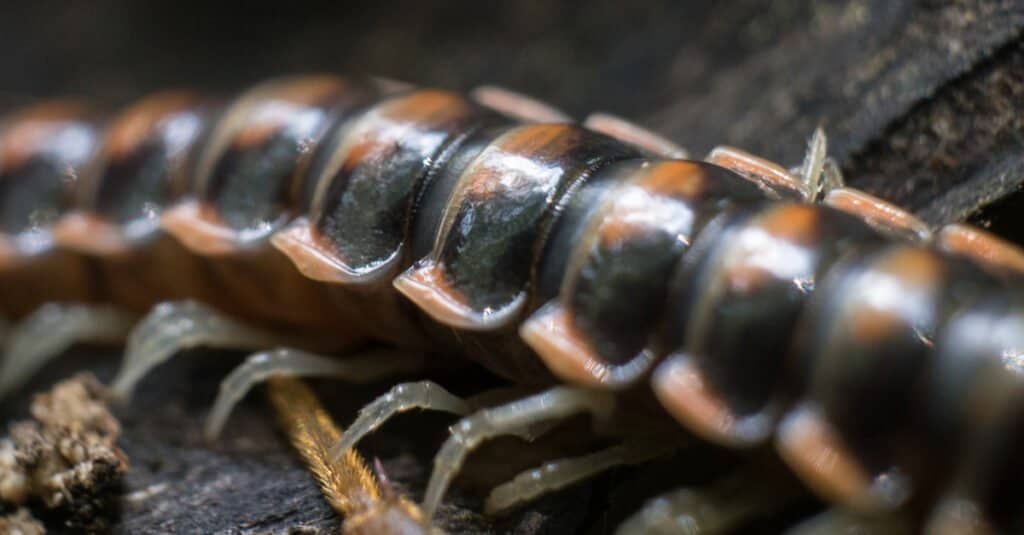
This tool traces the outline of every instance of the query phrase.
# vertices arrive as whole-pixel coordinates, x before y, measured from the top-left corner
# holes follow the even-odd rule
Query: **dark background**
[[[709,71],[722,69],[775,39],[781,25],[816,16],[817,9],[804,2],[785,1],[767,11],[764,2],[737,2],[723,9],[710,2],[649,1],[645,2],[554,2],[539,0],[512,2],[381,2],[365,1],[236,5],[229,3],[195,4],[102,0],[86,3],[45,2],[16,4],[5,7],[0,64],[5,92],[38,95],[78,93],[114,99],[129,98],[155,88],[184,85],[227,91],[269,76],[294,72],[365,72],[432,85],[466,89],[482,82],[501,84],[543,96],[576,114],[607,107],[637,116],[673,102],[673,88],[700,83]]]
[[[970,195],[976,184],[946,199],[938,210],[917,196],[935,199],[971,179],[964,171],[932,173],[927,169],[943,161],[961,163],[958,155],[942,152],[951,144],[978,136],[977,129],[996,135],[973,148],[978,154],[1006,144],[1006,124],[918,124],[896,149],[896,161],[877,161],[888,131],[906,122],[909,113],[927,103],[948,84],[992,65],[992,57],[1006,59],[1024,21],[1024,12],[1018,0],[958,1],[863,0],[845,1],[776,0],[688,1],[657,0],[617,1],[417,2],[361,1],[261,3],[91,1],[45,1],[8,3],[0,11],[0,106],[49,95],[85,95],[107,104],[117,104],[156,89],[187,86],[225,94],[267,77],[304,72],[369,73],[427,85],[464,90],[483,83],[502,85],[543,98],[579,117],[596,110],[615,112],[652,127],[700,154],[719,143],[734,144],[788,164],[800,161],[804,141],[819,123],[830,133],[832,152],[854,175],[852,181],[923,212],[932,223],[963,218],[989,200]],[[982,110],[972,109],[972,118],[986,117]],[[1003,118],[1021,114],[1005,108]]]
[[[799,163],[807,136],[822,124],[850,182],[907,206],[933,224],[970,219],[1016,239],[1024,163],[1020,119],[1024,114],[1024,55],[1020,43],[1024,7],[1017,1],[951,1],[863,0],[847,2],[788,0],[573,2],[443,2],[205,3],[104,0],[71,3],[48,0],[0,5],[0,109],[52,95],[82,95],[112,107],[159,88],[193,87],[226,94],[266,77],[305,72],[369,73],[426,85],[465,90],[486,82],[538,96],[578,117],[597,109],[627,116],[702,154],[718,143],[734,144],[788,164]],[[114,527],[128,532],[282,532],[298,525],[329,532],[337,523],[275,430],[263,401],[254,395],[230,424],[227,439],[210,447],[197,432],[218,380],[240,357],[200,352],[171,364],[146,384],[139,403],[123,412],[125,448],[134,464],[115,505]],[[611,532],[615,513],[657,490],[636,472],[620,471],[494,523],[471,513],[479,504],[471,491],[446,513],[449,528],[457,531],[538,533]],[[368,453],[381,457],[392,476],[415,493],[427,476],[426,468],[451,419],[409,416],[367,443]],[[84,365],[108,377],[116,364],[116,350],[98,354],[73,352],[25,389],[28,393]],[[388,387],[383,384],[355,390],[327,382],[317,384],[344,425],[357,407]],[[486,379],[472,374],[447,379],[462,386]],[[159,489],[157,495],[138,502],[138,491]],[[18,413],[23,403],[4,406],[7,416]]]

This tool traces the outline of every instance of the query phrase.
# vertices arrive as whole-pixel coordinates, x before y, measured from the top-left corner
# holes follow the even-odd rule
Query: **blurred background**
[[[159,87],[184,85],[226,91],[269,76],[297,72],[361,72],[452,88],[467,88],[480,83],[500,84],[543,96],[574,113],[610,107],[629,115],[643,114],[671,102],[674,89],[706,79],[710,70],[719,70],[777,38],[786,22],[807,21],[817,9],[810,2],[786,0],[766,11],[764,2],[743,0],[722,8],[720,2],[659,0],[639,2],[607,2],[526,0],[515,2],[387,2],[367,0],[327,2],[245,3],[138,2],[115,0],[74,3],[47,1],[6,4],[0,24],[0,89],[10,97],[79,93],[111,100],[126,99]]]

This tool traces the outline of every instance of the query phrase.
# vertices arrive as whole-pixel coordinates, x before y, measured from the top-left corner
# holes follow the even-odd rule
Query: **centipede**
[[[530,391],[494,405],[457,397],[432,381],[401,383],[362,410],[331,450],[340,460],[392,415],[418,407],[460,415],[436,458],[419,517],[393,508],[373,526],[383,531],[424,530],[469,451],[490,437],[542,433],[546,424],[586,412],[621,444],[585,457],[560,460],[496,488],[486,500],[488,511],[499,512],[613,466],[648,461],[681,440],[705,441],[735,450],[772,448],[806,487],[838,510],[880,514],[910,508],[917,528],[936,533],[1009,532],[1020,529],[1020,448],[1024,443],[1024,292],[1024,250],[980,229],[958,223],[934,230],[900,208],[845,185],[820,130],[811,137],[803,164],[792,169],[724,145],[697,161],[669,140],[623,119],[598,112],[579,124],[555,108],[507,90],[485,86],[466,94],[377,79],[315,75],[272,79],[225,100],[186,91],[159,92],[111,115],[74,100],[46,101],[8,115],[0,130],[0,310],[7,321],[0,392],[11,390],[73,343],[96,340],[125,344],[124,363],[111,389],[125,398],[152,368],[187,348],[201,346],[258,351],[225,379],[206,430],[216,437],[234,404],[254,384],[278,375],[367,380],[466,359]],[[691,495],[657,497],[621,527],[619,533],[669,532],[705,504]],[[658,426],[620,415],[645,402],[664,417]],[[704,533],[734,526],[719,518]]]

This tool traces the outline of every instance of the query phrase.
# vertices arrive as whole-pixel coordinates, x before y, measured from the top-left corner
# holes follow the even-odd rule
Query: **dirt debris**
[[[105,389],[93,375],[84,372],[57,384],[50,392],[35,395],[30,408],[31,419],[13,423],[9,427],[9,435],[0,440],[0,503],[20,506],[25,505],[59,517],[66,528],[101,529],[104,522],[101,512],[110,498],[109,490],[119,481],[127,466],[126,457],[116,444],[121,426],[107,407]],[[21,518],[18,514],[4,520],[13,522]]]
[[[22,508],[18,508],[15,512],[8,515],[0,517],[0,533],[12,535],[42,535],[46,532],[44,526],[32,516],[28,509]]]

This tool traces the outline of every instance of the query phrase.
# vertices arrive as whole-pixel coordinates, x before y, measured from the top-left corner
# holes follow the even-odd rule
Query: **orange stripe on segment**
[[[340,94],[349,89],[351,84],[347,79],[331,75],[307,75],[283,80],[284,83],[275,90],[275,94],[282,98],[309,105],[315,105],[332,96]]]
[[[103,147],[106,157],[115,159],[123,157],[134,151],[151,133],[154,127],[169,116],[177,112],[184,110],[198,102],[198,97],[193,93],[182,91],[174,91],[155,94],[140,101],[128,108],[115,119],[108,129]]]
[[[394,287],[434,319],[448,326],[467,330],[486,331],[502,327],[511,322],[520,312],[525,305],[525,295],[521,294],[509,305],[499,310],[479,312],[470,307],[465,296],[448,282],[442,266],[432,261],[409,269],[393,281]]]
[[[653,193],[672,197],[689,199],[697,197],[705,190],[708,179],[701,166],[697,162],[672,160],[660,162],[651,164],[633,183]]]
[[[585,120],[584,127],[612,137],[663,158],[685,158],[689,155],[686,150],[666,138],[659,135],[654,132],[614,115],[602,113],[594,113]]]
[[[943,227],[937,238],[937,244],[942,250],[967,257],[980,264],[1019,273],[1024,273],[1024,250],[1014,244],[975,227],[959,224],[954,224]]]
[[[574,325],[572,315],[562,305],[552,302],[538,310],[520,326],[519,335],[537,354],[551,372],[563,379],[579,385],[609,389],[621,389],[628,388],[647,375],[656,360],[654,354],[644,349],[622,364],[610,364],[597,353],[584,335]]]
[[[931,232],[928,226],[908,212],[890,203],[859,190],[848,188],[838,188],[829,192],[822,203],[860,218],[866,222],[881,226],[887,229],[909,233],[923,241],[930,240]]]
[[[926,292],[942,284],[943,269],[940,258],[932,251],[916,246],[907,245],[887,254],[871,267],[875,271],[897,279],[900,285],[908,291],[914,290]],[[845,322],[849,333],[856,340],[863,344],[880,343],[896,329],[905,328],[905,319],[898,310],[870,305],[860,299],[856,305],[848,310]]]
[[[319,172],[321,177],[334,177],[341,170],[348,174],[363,164],[374,165],[378,162],[391,157],[400,145],[419,134],[409,130],[428,131],[470,115],[473,111],[467,101],[458,94],[435,90],[422,90],[387,101],[372,109],[347,131],[341,144],[332,150],[331,156],[324,168]],[[333,180],[321,180],[315,194],[315,205],[319,208],[325,201],[324,196],[330,189]]]
[[[619,243],[625,243],[646,233],[652,232],[648,221],[639,221],[632,216],[636,211],[638,198],[645,201],[649,199],[647,193],[631,189],[624,192],[600,217],[599,226],[596,232],[602,247],[610,248]],[[633,201],[625,206],[622,201],[627,197],[632,197]]]
[[[860,511],[871,512],[886,508],[871,492],[872,478],[848,450],[836,431],[818,410],[807,404],[802,404],[784,417],[777,431],[776,446],[781,456],[800,478],[814,491],[825,499]]]
[[[415,92],[384,105],[381,110],[381,114],[388,118],[403,122],[435,124],[464,116],[471,110],[468,101],[460,95],[448,91],[426,89]]]
[[[471,95],[477,102],[504,115],[527,122],[554,123],[570,123],[574,120],[568,115],[554,107],[522,94],[498,87],[490,86],[482,86],[473,90]]]
[[[787,241],[803,245],[813,244],[814,239],[817,235],[821,218],[821,209],[809,204],[794,203],[781,205],[764,214],[758,221],[759,226],[772,235]]]
[[[767,439],[772,430],[771,422],[759,416],[747,418],[738,417],[717,394],[712,391],[690,355],[676,354],[671,356],[657,368],[652,378],[652,387],[658,399],[670,414],[694,433],[711,442],[735,448],[742,448],[755,446]]]
[[[129,254],[132,249],[132,245],[125,237],[121,231],[120,227],[92,214],[81,212],[72,212],[64,216],[56,222],[51,231],[57,244],[67,249],[91,255],[105,257]]]
[[[857,306],[849,315],[847,319],[849,335],[859,343],[869,344],[883,341],[897,329],[904,327],[903,318],[895,311]]]
[[[539,161],[547,161],[560,158],[570,149],[574,147],[582,131],[572,125],[562,124],[549,124],[547,125],[530,125],[521,127],[503,136],[494,142],[494,146],[506,153],[517,154],[530,157]]]
[[[557,161],[575,144],[576,134],[580,131],[568,125],[558,125],[531,125],[518,128],[502,136],[483,152],[471,166],[464,172],[461,180],[465,182],[464,196],[468,195],[477,200],[486,200],[515,186],[502,180],[506,176],[516,177],[520,172],[509,172],[509,163],[520,160],[527,160],[538,167]],[[451,206],[460,206],[462,199],[460,199]]]
[[[525,321],[520,328],[520,336],[538,355],[550,371],[560,378],[583,386],[602,386],[608,378],[608,367],[597,357],[589,343],[573,325],[571,317],[561,306],[549,305]]]
[[[897,275],[902,280],[908,281],[923,288],[932,288],[941,284],[944,271],[942,259],[934,251],[918,246],[905,246],[897,249],[884,256],[876,265],[878,269]]]
[[[777,164],[732,147],[726,146],[718,146],[711,151],[705,161],[729,169],[757,183],[761,183],[770,187],[787,189],[795,192],[805,199],[810,198],[811,193],[804,183]]]
[[[662,215],[661,219],[671,219],[677,217],[677,210],[664,208],[666,198],[683,201],[697,199],[705,191],[709,179],[700,165],[694,162],[674,160],[648,164],[616,196],[601,218],[598,231],[601,243],[607,247],[623,242],[651,231],[652,216]],[[633,217],[642,212],[643,218]]]
[[[314,229],[308,218],[303,217],[298,219],[282,230],[271,237],[271,244],[288,257],[298,270],[307,278],[318,281],[337,284],[365,284],[378,281],[390,273],[390,269],[378,269],[365,273],[356,271],[336,255],[334,251],[323,245],[317,237]]]
[[[230,133],[232,146],[240,150],[262,144],[272,135],[287,125],[297,115],[293,110],[316,107],[322,104],[333,95],[340,95],[349,85],[344,79],[329,76],[312,76],[308,77],[287,78],[268,82],[243,95],[228,113],[232,115],[241,111],[245,114],[234,127]]]
[[[259,119],[250,118],[246,123],[242,124],[238,130],[234,132],[229,146],[236,150],[241,151],[264,144],[277,133],[287,127],[286,117],[298,115],[301,110],[298,106],[290,103],[278,103],[281,108],[278,115],[263,114],[259,115]],[[256,112],[250,112],[250,116],[256,116]]]
[[[55,100],[38,104],[27,109],[13,117],[0,134],[0,165],[7,169],[20,167],[38,151],[47,138],[55,134],[69,123],[79,121],[84,111],[84,104],[74,100]]]
[[[239,252],[241,248],[236,241],[236,233],[231,229],[221,224],[215,214],[215,208],[195,200],[189,200],[169,208],[162,213],[161,224],[165,231],[174,237],[190,250],[198,254],[206,256],[224,256]]]

